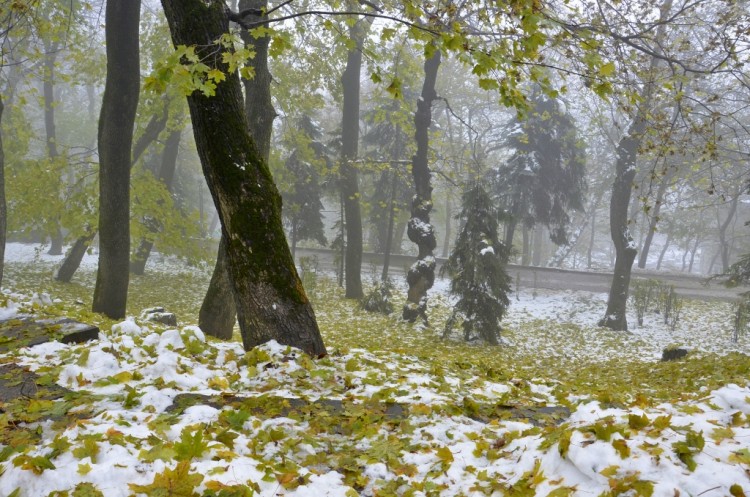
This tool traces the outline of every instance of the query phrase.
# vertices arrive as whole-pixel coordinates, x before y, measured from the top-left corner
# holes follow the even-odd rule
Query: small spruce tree
[[[462,200],[462,210],[457,219],[462,220],[463,227],[458,236],[455,246],[442,270],[443,274],[447,273],[451,278],[450,293],[458,297],[453,314],[446,325],[445,336],[449,335],[456,324],[461,321],[466,341],[481,338],[493,345],[497,344],[501,328],[500,322],[508,307],[511,280],[505,268],[509,255],[509,248],[498,239],[498,212],[493,206],[488,194],[478,183],[465,191]]]

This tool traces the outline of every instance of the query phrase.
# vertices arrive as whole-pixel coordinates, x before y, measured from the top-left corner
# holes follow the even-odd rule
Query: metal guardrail
[[[601,292],[609,292],[613,273],[609,271],[588,271],[543,267],[525,266],[509,263],[507,270],[509,274],[520,287]],[[699,275],[681,274],[634,269],[632,273],[632,279],[655,279],[674,285],[677,293],[683,297],[704,300],[714,300],[731,301],[738,300],[740,294],[749,291],[750,287],[726,288],[719,280],[708,282],[708,278]],[[307,256],[317,256],[322,269],[333,271],[334,252],[328,249],[306,248],[297,248],[296,258]],[[417,258],[413,255],[392,254],[390,261],[390,273],[403,274]],[[362,259],[363,272],[367,270],[367,265],[383,266],[383,254],[364,252]],[[440,257],[436,257],[438,271],[447,259]]]

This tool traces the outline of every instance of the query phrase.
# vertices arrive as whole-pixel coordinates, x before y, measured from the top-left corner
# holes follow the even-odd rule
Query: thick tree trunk
[[[98,141],[100,162],[99,217],[99,262],[93,300],[93,311],[102,313],[113,319],[125,318],[129,277],[130,233],[129,224],[130,172],[133,131],[140,89],[139,38],[140,0],[108,0],[106,7],[106,28],[107,74],[99,125]]]
[[[522,242],[521,261],[521,265],[527,266],[530,262],[531,251],[530,246],[531,246],[530,239],[530,233],[528,227],[522,225]]]
[[[2,284],[4,269],[4,257],[7,233],[7,209],[5,192],[4,169],[4,152],[2,138],[2,127],[0,126],[0,287]],[[2,116],[4,109],[2,95],[0,95],[0,124],[2,123]]]
[[[437,244],[433,226],[430,223],[430,213],[432,209],[432,196],[431,175],[428,162],[429,142],[429,130],[432,120],[432,104],[437,98],[435,86],[439,67],[441,62],[441,52],[436,48],[434,54],[426,60],[424,66],[425,78],[415,114],[415,139],[417,147],[416,152],[412,159],[412,173],[416,192],[413,198],[407,232],[409,239],[418,246],[418,260],[412,265],[407,274],[407,282],[409,286],[406,303],[403,309],[403,319],[413,323],[419,317],[427,324],[427,291],[434,285],[436,261],[433,252]]]
[[[228,340],[232,338],[236,315],[232,285],[229,276],[226,258],[226,239],[222,236],[219,246],[215,268],[205,297],[199,313],[199,327],[206,333],[223,340]]]
[[[236,74],[229,74],[213,42],[229,31],[229,23],[224,0],[161,0],[175,45],[196,46],[199,55],[208,67],[222,70],[226,75],[226,80],[218,84],[215,95],[209,98],[197,91],[188,96],[195,138],[204,174],[219,214],[226,246],[229,271],[244,347],[248,349],[270,340],[297,347],[314,356],[326,354],[313,311],[296,270],[283,230],[281,216],[281,198],[267,165],[249,134],[239,79]]]
[[[343,92],[342,117],[342,155],[340,185],[344,201],[346,241],[345,262],[345,298],[360,299],[364,297],[361,279],[361,269],[363,246],[363,236],[357,168],[351,164],[357,158],[359,137],[360,83],[363,41],[370,25],[367,20],[361,20],[350,27],[350,38],[356,45],[348,51],[346,68],[341,78]]]
[[[164,149],[162,155],[160,169],[158,178],[167,188],[171,194],[176,169],[182,130],[178,129],[171,132],[165,143]],[[143,275],[145,271],[145,267],[153,247],[155,239],[158,233],[158,224],[153,220],[146,220],[151,235],[140,240],[134,255],[130,263],[130,272],[136,275]]]
[[[272,76],[269,70],[268,61],[268,52],[270,37],[266,36],[257,38],[243,31],[242,37],[245,44],[255,52],[255,56],[252,60],[254,71],[254,78],[243,81],[246,94],[245,111],[251,135],[260,155],[267,161],[270,156],[271,141],[273,129],[273,122],[277,114],[273,105],[271,91]],[[268,0],[240,0],[239,5],[240,12],[249,9],[263,10],[268,8]],[[257,20],[252,15],[245,19],[250,22]]]
[[[270,38],[266,37],[256,38],[243,30],[242,36],[244,43],[255,51],[253,62],[255,74],[252,80],[243,80],[246,98],[245,103],[245,112],[250,134],[254,141],[261,157],[267,162],[270,156],[270,145],[274,120],[276,113],[272,103],[270,88],[272,78],[268,66],[268,50]],[[236,309],[233,298],[226,298],[232,291],[226,263],[227,255],[219,253],[217,257],[216,266],[199,315],[199,325],[203,331],[218,338],[230,339],[236,316]],[[266,9],[267,0],[242,0],[239,5],[240,12],[249,9]],[[227,245],[222,235],[219,251]],[[253,15],[246,19],[251,22],[255,20]],[[223,271],[225,275],[217,275],[216,271]]]
[[[90,244],[97,234],[97,230],[92,227],[87,227],[84,234],[78,237],[66,255],[61,266],[56,272],[54,278],[58,281],[67,283],[71,281],[81,262]],[[135,143],[133,147],[131,162],[131,169],[148,147],[157,140],[161,131],[165,129],[168,118],[168,102],[165,102],[164,111],[162,115],[154,114],[151,118],[144,131]]]

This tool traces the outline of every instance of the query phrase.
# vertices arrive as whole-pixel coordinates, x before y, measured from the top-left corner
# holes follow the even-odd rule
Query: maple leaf
[[[129,487],[133,492],[145,494],[151,497],[200,497],[194,490],[203,480],[203,475],[195,474],[190,474],[190,463],[187,461],[182,461],[172,470],[167,468],[164,472],[156,474],[152,483],[148,485],[129,484]]]

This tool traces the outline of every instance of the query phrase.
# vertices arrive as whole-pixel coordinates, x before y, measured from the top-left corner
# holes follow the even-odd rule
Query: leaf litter
[[[674,333],[654,317],[629,333],[614,333],[594,326],[605,295],[577,292],[521,292],[504,322],[503,345],[496,348],[439,339],[441,324],[450,312],[450,301],[440,284],[431,297],[431,328],[417,330],[392,317],[372,316],[341,297],[341,292],[325,279],[317,283],[316,310],[331,356],[315,361],[293,348],[271,342],[246,353],[238,341],[224,343],[208,338],[193,324],[170,327],[132,317],[116,324],[86,312],[65,287],[40,288],[26,279],[23,249],[12,246],[8,270],[15,293],[5,293],[2,314],[71,315],[96,321],[102,330],[98,341],[78,345],[53,342],[2,354],[0,363],[15,363],[36,373],[40,382],[67,388],[70,392],[54,399],[32,395],[0,405],[0,495],[29,496],[210,496],[293,495],[297,496],[618,495],[743,495],[750,491],[750,364],[747,338],[731,342],[729,304],[690,302]],[[191,281],[171,303],[187,321],[201,299],[209,274],[171,262],[168,270],[149,268],[159,276],[133,284],[135,306],[150,307],[138,295],[156,295],[146,285],[169,278]],[[676,343],[693,349],[687,359],[674,363],[657,362],[662,348]],[[41,274],[50,262],[36,257]],[[53,296],[39,302],[40,292]]]

